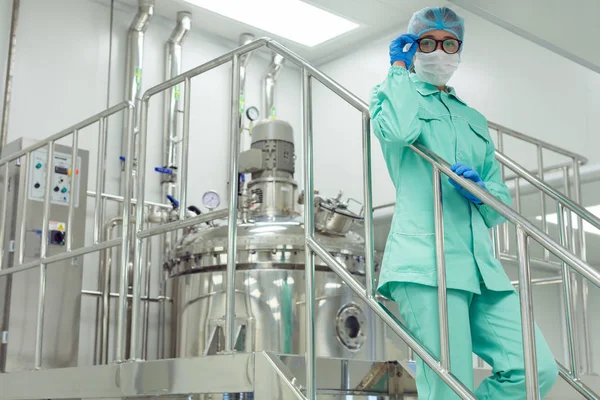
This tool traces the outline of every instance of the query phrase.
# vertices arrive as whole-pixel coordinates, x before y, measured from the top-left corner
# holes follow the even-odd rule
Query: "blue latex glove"
[[[390,64],[392,64],[396,61],[403,61],[405,64],[407,69],[411,66],[419,44],[415,41],[418,39],[418,36],[411,34],[403,34],[391,42],[389,50],[390,56]],[[410,44],[410,47],[405,51],[405,47]]]
[[[460,176],[464,178],[472,181],[477,184],[484,189],[488,190],[487,189],[485,184],[476,171],[470,167],[461,163],[457,163],[451,166],[451,170]],[[470,201],[475,204],[482,204],[481,200],[472,194],[451,178],[449,178],[449,181],[459,192],[462,195]]]

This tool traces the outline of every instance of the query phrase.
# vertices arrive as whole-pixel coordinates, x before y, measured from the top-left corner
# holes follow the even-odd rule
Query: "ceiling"
[[[156,0],[155,17],[174,21],[177,11],[190,11],[193,16],[192,30],[209,35],[227,43],[233,47],[239,43],[239,36],[243,33],[251,33],[257,37],[270,36],[316,66],[347,54],[357,48],[379,38],[387,40],[404,31],[410,17],[415,11],[428,6],[457,5],[485,19],[590,69],[600,73],[600,52],[594,51],[596,38],[600,35],[600,26],[596,20],[600,12],[600,0],[579,0],[576,7],[564,0],[532,0],[525,2],[521,0],[452,0],[445,1],[419,0],[302,0],[359,24],[359,28],[312,48],[306,47],[286,39],[205,10],[181,0]],[[139,0],[115,0],[120,5],[135,10]],[[111,0],[92,0],[108,4]],[[306,29],[311,29],[310,21],[306,21]]]
[[[317,46],[309,48],[283,38],[211,12],[181,0],[156,0],[155,15],[174,21],[177,11],[190,11],[193,16],[192,30],[217,36],[230,42],[237,44],[242,33],[250,33],[258,37],[267,36],[271,37],[309,61],[316,65],[329,61],[351,52],[358,47],[379,38],[404,32],[408,21],[414,12],[424,7],[436,5],[440,5],[440,1],[420,0],[302,0],[359,24],[359,28]],[[133,8],[137,6],[137,0],[116,0],[121,4]],[[306,21],[306,29],[310,29],[310,21]]]
[[[597,20],[600,13],[600,0],[580,0],[573,2],[562,0],[531,0],[527,1],[519,0],[449,0],[453,3],[485,19],[592,70],[600,73],[600,53],[596,42],[600,32],[600,25]]]

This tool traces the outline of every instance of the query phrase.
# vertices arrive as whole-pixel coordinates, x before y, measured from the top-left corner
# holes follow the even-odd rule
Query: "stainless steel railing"
[[[578,166],[580,161],[574,158],[571,166],[573,173],[576,197],[574,200],[569,197],[571,184],[569,170],[569,166],[562,166],[564,182],[564,194],[547,184],[542,179],[528,172],[521,166],[504,154],[497,152],[496,156],[500,163],[518,176],[520,180],[527,182],[539,191],[544,203],[547,196],[557,203],[558,240],[564,247],[569,248],[583,260],[586,260],[587,251],[583,226],[583,221],[600,230],[600,219],[579,204],[581,197],[581,182]],[[585,361],[585,366],[581,365],[579,358],[581,351],[576,340],[578,336],[577,329],[578,312],[576,312],[577,290],[577,278],[559,264],[563,271],[565,308],[568,340],[566,345],[574,355],[572,368],[576,377],[580,370],[588,374],[593,373],[593,366],[591,354],[590,325],[588,315],[588,280],[581,281],[582,293],[583,356]],[[521,211],[521,200],[520,191],[516,190],[516,207],[517,213]],[[501,258],[509,257],[507,245],[503,251],[497,250]],[[542,207],[542,227],[546,226],[547,234],[546,216],[545,211]],[[551,263],[549,256],[545,254],[542,262]],[[574,228],[573,217],[576,218],[578,230]],[[496,250],[500,247],[496,241]],[[521,186],[518,181],[516,187]]]
[[[0,220],[0,243],[4,243],[8,197],[9,164],[21,159],[21,166],[25,168],[24,175],[29,175],[29,161],[34,151],[44,147],[47,147],[46,178],[44,196],[41,233],[41,247],[39,259],[24,263],[24,234],[27,209],[23,207],[23,216],[20,222],[21,226],[19,230],[21,234],[16,240],[16,248],[20,249],[16,258],[17,263],[9,267],[1,264],[3,259],[0,253],[0,276],[15,274],[33,268],[40,268],[40,282],[38,295],[34,359],[34,368],[39,369],[41,365],[46,278],[48,264],[119,246],[123,249],[123,264],[127,264],[128,226],[123,227],[122,236],[109,240],[101,240],[102,219],[104,204],[101,194],[105,189],[104,173],[106,160],[107,126],[108,118],[122,111],[128,128],[123,134],[131,141],[133,136],[130,129],[135,107],[130,102],[124,102],[110,108],[20,151],[0,159],[0,169],[4,169],[3,205]],[[80,131],[96,123],[99,125],[98,138],[99,153],[96,180],[96,192],[94,209],[93,244],[75,249],[72,248],[72,229],[66,232],[66,248],[64,252],[51,256],[47,256],[48,234],[49,228],[51,184],[54,146],[57,141],[72,136],[72,171],[76,170],[77,155]],[[72,226],[75,196],[71,196],[68,206],[68,226]],[[124,204],[122,218],[128,225],[131,201],[127,200]],[[129,172],[125,184],[127,188],[131,187],[131,165],[128,161],[126,168]],[[127,294],[126,288],[118,294],[124,298]],[[126,158],[129,162],[132,151]]]
[[[600,230],[600,219],[569,197],[571,183],[569,170],[573,170],[576,191],[580,192],[580,183],[579,170],[573,167],[586,161],[583,157],[578,157],[572,153],[558,149],[564,155],[573,157],[572,162],[543,169],[545,173],[554,170],[563,172],[565,194],[546,183],[533,172],[529,171],[501,152],[496,150],[496,157],[503,169],[509,169],[515,175],[511,178],[515,183],[515,210],[520,214],[522,206],[521,183],[528,183],[543,196],[548,197],[557,203],[558,226],[560,243],[565,247],[570,248],[584,260],[586,252],[584,234],[581,228],[575,230],[572,221],[572,215],[578,220],[578,227],[582,227],[582,220]],[[576,308],[577,292],[577,277],[566,272],[563,265],[544,256],[544,259],[530,258],[530,263],[563,270],[563,276],[560,282],[565,282],[563,295],[565,304],[566,327],[568,339],[566,345],[569,350],[573,355],[571,369],[577,377],[580,371],[589,374],[593,372],[591,349],[589,318],[587,311],[588,295],[587,280],[582,281],[582,295],[583,305],[581,315],[583,327],[583,349],[579,348],[577,323],[579,313]],[[517,263],[517,255],[511,254],[509,244],[507,223],[494,229],[494,249],[497,257],[502,260]],[[394,202],[373,208],[376,210],[394,206]],[[527,138],[528,142],[537,143],[537,140],[520,134],[518,138]],[[500,228],[507,233],[507,237],[502,240],[503,235],[497,233]],[[581,365],[579,358],[582,352],[586,365]],[[577,246],[578,241],[582,246]]]
[[[510,178],[506,176],[506,167],[513,169],[505,163],[513,160],[506,160],[502,157],[505,152],[505,136],[511,137],[518,140],[535,146],[536,152],[537,170],[530,172],[530,176],[537,175],[542,182],[548,172],[561,171],[565,174],[565,194],[570,197],[570,180],[569,169],[572,169],[575,203],[581,203],[581,183],[579,166],[587,164],[587,158],[544,141],[523,134],[498,124],[490,122],[488,125],[491,130],[495,130],[497,134],[497,155],[501,164],[501,171],[503,179],[515,181],[515,199],[517,212],[521,212],[521,200],[520,185],[522,174],[518,173]],[[507,223],[495,228],[494,232],[497,254],[509,252],[510,243]],[[548,233],[546,194],[544,190],[540,188],[540,209],[542,217],[541,224],[543,232]],[[544,152],[550,152],[569,160],[569,162],[549,167],[544,165]],[[578,236],[579,249],[572,248],[579,256],[585,259],[585,237],[580,229]],[[544,260],[549,261],[550,252],[544,250]],[[526,172],[525,168],[520,168],[520,172]]]
[[[534,326],[528,244],[530,238],[538,242],[569,266],[600,288],[600,274],[570,251],[555,242],[551,238],[513,210],[473,183],[462,179],[452,172],[448,163],[420,145],[412,145],[412,149],[432,164],[433,170],[436,231],[436,247],[440,317],[440,338],[441,356],[439,361],[420,345],[395,318],[375,301],[372,280],[373,259],[367,258],[367,287],[363,287],[345,268],[314,240],[313,213],[310,200],[305,202],[305,232],[307,245],[306,274],[307,319],[312,320],[310,303],[315,300],[311,277],[314,270],[314,256],[318,255],[419,355],[461,398],[474,399],[474,395],[451,374],[449,369],[448,344],[445,273],[443,257],[443,221],[442,217],[440,173],[460,180],[460,184],[506,218],[516,226],[519,246],[521,310],[528,399],[539,399],[535,346]],[[363,183],[365,202],[366,252],[372,252],[372,213],[369,111],[367,105],[332,80],[313,68],[302,59],[276,43],[270,41],[266,46],[302,68],[303,121],[305,193],[313,193],[312,150],[311,79],[316,79],[363,114]],[[314,362],[314,347],[307,343],[307,398],[316,398]],[[589,389],[563,368],[561,375],[581,392],[586,393]],[[314,344],[314,326],[307,324],[306,340]]]
[[[535,362],[535,338],[533,334],[533,313],[531,299],[530,261],[528,255],[528,244],[531,239],[537,241],[564,264],[563,269],[571,268],[600,288],[600,274],[575,254],[554,240],[519,214],[476,185],[454,174],[444,160],[420,145],[411,146],[412,150],[432,164],[435,213],[436,247],[440,302],[440,343],[443,350],[439,358],[430,353],[403,325],[396,317],[376,300],[374,282],[371,170],[371,142],[369,109],[364,102],[298,56],[279,44],[267,38],[261,38],[184,73],[146,91],[141,102],[141,128],[139,134],[137,204],[144,204],[149,102],[155,95],[184,82],[184,120],[181,176],[179,221],[152,227],[145,226],[144,207],[136,207],[135,226],[136,258],[134,262],[133,280],[130,360],[135,361],[144,357],[140,347],[143,259],[145,239],[227,216],[229,224],[226,305],[226,350],[234,352],[235,284],[237,219],[237,194],[235,185],[230,185],[229,209],[216,211],[184,220],[187,200],[187,182],[189,147],[190,95],[192,78],[228,62],[232,62],[230,149],[230,183],[237,180],[239,89],[239,56],[265,46],[302,68],[302,125],[304,148],[304,193],[313,193],[312,82],[316,80],[332,91],[362,114],[364,215],[365,221],[366,282],[364,286],[315,240],[313,197],[307,196],[304,206],[306,245],[306,321],[313,321],[315,300],[313,281],[316,257],[321,258],[397,334],[447,384],[463,399],[475,399],[474,394],[454,376],[449,367],[445,272],[443,249],[443,227],[440,178],[442,173],[451,177],[516,226],[519,246],[518,260],[520,267],[519,290],[521,294],[521,306],[528,399],[538,398],[537,374]],[[40,266],[43,271],[46,264],[114,246],[121,245],[121,256],[116,356],[116,362],[125,361],[126,318],[128,290],[127,267],[129,260],[129,225],[132,220],[131,173],[133,166],[133,132],[130,124],[125,133],[129,142],[125,165],[126,196],[123,202],[123,231],[120,239],[95,243],[91,246],[50,257],[43,250],[40,259],[0,271],[1,276]],[[40,144],[0,161],[0,168],[15,159],[45,145],[51,149],[55,141],[96,121],[100,121],[119,110],[127,109],[127,121],[133,121],[132,105],[125,103],[110,109],[45,140]],[[306,398],[316,399],[316,366],[314,323],[306,323]],[[588,399],[598,398],[577,378],[574,372],[561,366],[561,376]],[[48,221],[49,185],[46,186],[44,221]],[[43,315],[43,288],[41,288],[38,314]],[[103,184],[96,191],[96,200],[102,199]],[[565,208],[577,209],[576,205],[564,201]],[[41,341],[37,340],[35,353],[39,356]],[[73,139],[73,147],[77,149],[77,139]],[[47,238],[47,222],[43,228]],[[94,231],[101,228],[95,223]]]

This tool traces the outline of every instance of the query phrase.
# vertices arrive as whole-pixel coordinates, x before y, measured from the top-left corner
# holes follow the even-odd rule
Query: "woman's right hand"
[[[412,63],[418,47],[417,41],[418,36],[411,34],[403,34],[391,42],[389,50],[390,56],[390,64],[404,67],[408,69]],[[409,45],[406,50],[404,49]]]

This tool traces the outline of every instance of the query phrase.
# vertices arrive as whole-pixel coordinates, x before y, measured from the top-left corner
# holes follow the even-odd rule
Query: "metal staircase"
[[[95,240],[93,245],[49,257],[43,250],[38,260],[0,270],[0,277],[39,267],[41,282],[45,279],[45,270],[51,262],[75,257],[121,245],[121,266],[133,264],[132,325],[129,332],[126,325],[127,305],[127,279],[121,279],[118,313],[117,358],[113,363],[87,367],[41,370],[0,374],[0,400],[63,398],[113,398],[162,396],[187,397],[195,393],[253,393],[258,399],[310,399],[327,398],[329,387],[322,382],[333,369],[328,364],[336,361],[316,358],[314,320],[315,294],[313,283],[316,256],[322,260],[436,373],[463,399],[475,399],[474,394],[453,376],[449,367],[446,292],[440,179],[445,175],[451,177],[507,219],[507,224],[495,230],[497,256],[518,262],[519,282],[528,399],[538,399],[532,292],[531,263],[539,261],[530,259],[529,242],[539,243],[549,255],[540,261],[550,263],[555,257],[562,272],[560,282],[564,287],[570,360],[568,365],[560,367],[560,376],[586,399],[600,399],[581,379],[572,309],[572,273],[576,273],[586,281],[600,288],[600,273],[585,261],[585,244],[583,239],[573,242],[574,232],[570,214],[563,219],[565,209],[585,221],[600,229],[600,220],[580,206],[579,166],[583,159],[574,154],[571,167],[576,185],[575,200],[545,184],[543,161],[536,176],[504,155],[500,144],[497,157],[506,168],[514,172],[517,193],[520,189],[518,181],[526,181],[558,203],[560,235],[558,242],[548,235],[546,223],[540,228],[519,213],[520,194],[517,195],[516,210],[509,208],[480,187],[455,175],[446,161],[420,145],[412,145],[412,150],[432,164],[434,197],[440,319],[441,358],[433,356],[376,297],[374,282],[373,212],[371,185],[371,142],[369,110],[367,104],[286,48],[267,38],[261,38],[197,67],[146,91],[138,111],[128,102],[116,106],[44,140],[29,148],[0,160],[0,174],[4,173],[3,190],[7,191],[9,166],[21,157],[30,157],[33,151],[44,146],[52,149],[55,142],[72,135],[74,155],[77,150],[79,129],[100,121],[100,134],[106,141],[106,118],[123,110],[128,124],[128,153],[125,158],[125,193],[131,193],[135,183],[137,198],[124,197],[122,215],[123,227],[120,237],[103,241],[100,237],[99,218],[94,219]],[[153,227],[144,225],[144,207],[136,207],[134,239],[137,257],[130,259],[130,238],[128,230],[134,219],[131,214],[132,204],[144,205],[148,117],[149,103],[154,96],[181,84],[184,90],[184,117],[181,181],[187,182],[187,161],[189,154],[191,79],[226,63],[232,62],[230,146],[230,182],[237,181],[239,144],[236,139],[239,127],[240,57],[265,46],[301,68],[302,86],[302,105],[304,193],[313,193],[312,82],[318,81],[362,114],[363,154],[363,181],[365,216],[366,286],[360,282],[315,239],[313,197],[306,196],[304,207],[306,250],[306,318],[309,322],[305,333],[306,357],[277,355],[266,352],[236,353],[235,294],[233,285],[228,284],[225,323],[224,352],[217,355],[186,359],[143,361],[141,340],[142,280],[144,239],[226,217],[229,223],[227,266],[227,282],[233,282],[236,260],[237,213],[227,211],[238,209],[237,187],[231,184],[228,209],[186,218],[187,194],[185,184],[180,187],[180,220]],[[404,363],[372,364],[355,362],[351,370],[362,377],[355,387],[375,389],[382,379],[388,381],[382,392],[397,398],[416,398],[411,368]],[[133,117],[136,110],[140,113],[141,128],[138,136],[137,177],[133,179],[134,147]],[[515,227],[518,252],[511,253],[509,226]],[[38,319],[44,315],[43,290],[39,290]],[[44,221],[48,221],[49,185],[46,186]],[[96,190],[98,200],[105,189],[104,182],[98,179]],[[501,138],[514,132],[492,125],[499,130]],[[104,159],[99,157],[98,174],[104,169]],[[46,222],[43,226],[42,238],[47,238],[48,230]],[[131,343],[128,357],[125,344],[129,338]],[[549,148],[545,144],[538,142],[539,148]],[[39,327],[38,345],[43,333]],[[120,268],[124,277],[128,268]],[[36,359],[41,350],[36,346]]]

